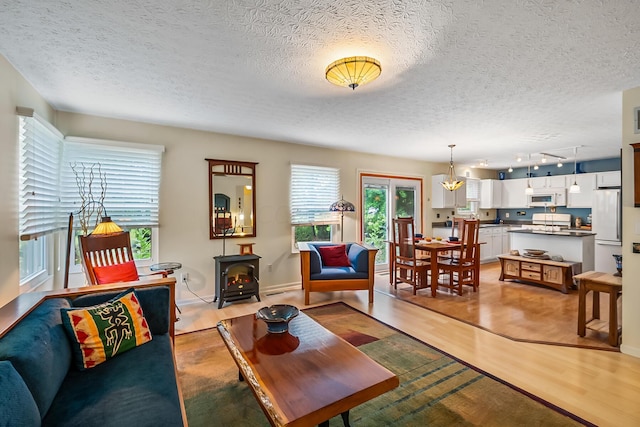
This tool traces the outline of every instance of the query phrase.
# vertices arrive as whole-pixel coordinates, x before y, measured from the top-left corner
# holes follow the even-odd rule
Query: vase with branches
[[[100,221],[101,217],[105,215],[104,201],[107,188],[107,182],[106,173],[102,171],[100,162],[89,165],[82,163],[72,163],[70,166],[74,174],[80,198],[81,204],[77,214],[81,229],[84,236],[88,236],[90,224],[94,222],[93,227],[97,226]]]

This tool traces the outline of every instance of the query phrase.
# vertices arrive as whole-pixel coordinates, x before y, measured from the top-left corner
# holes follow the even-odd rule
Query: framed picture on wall
[[[640,107],[635,107],[634,110],[634,132],[635,134],[639,134],[640,132]]]

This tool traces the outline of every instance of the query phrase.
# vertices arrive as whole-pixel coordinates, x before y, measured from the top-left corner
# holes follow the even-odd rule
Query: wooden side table
[[[609,294],[609,332],[608,343],[612,346],[618,346],[620,337],[618,325],[617,298],[622,294],[622,284],[621,277],[614,276],[613,274],[590,271],[574,276],[579,285],[578,336],[586,336],[586,328],[589,323],[600,318],[600,292],[605,292]],[[593,291],[592,319],[586,320],[586,296],[589,291]]]

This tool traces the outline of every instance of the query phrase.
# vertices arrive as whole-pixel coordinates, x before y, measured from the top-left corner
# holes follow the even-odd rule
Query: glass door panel
[[[388,269],[389,259],[389,242],[392,238],[392,219],[398,217],[413,217],[416,232],[422,232],[421,201],[422,187],[422,179],[408,178],[404,179],[388,177],[361,175],[362,189],[362,231],[363,241],[374,246],[379,249],[376,258],[376,271],[383,271]]]
[[[371,183],[365,182],[363,186],[363,222],[363,241],[380,249],[376,255],[376,270],[381,266],[388,265],[388,242],[389,238],[388,231],[389,218],[388,217],[388,198],[389,190],[388,185]]]

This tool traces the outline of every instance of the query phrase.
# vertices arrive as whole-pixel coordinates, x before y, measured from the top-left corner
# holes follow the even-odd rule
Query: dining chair
[[[140,276],[135,265],[131,246],[130,235],[128,231],[124,231],[119,233],[95,236],[91,235],[79,237],[83,268],[89,284],[94,285],[139,280]],[[154,275],[162,275],[162,277],[168,277],[168,271],[157,271],[143,276]]]
[[[428,272],[431,266],[430,261],[423,259],[419,259],[415,245],[414,221],[412,217],[401,217],[393,220],[393,244],[395,264],[394,271],[390,273],[394,274],[393,284],[396,290],[398,282],[410,284],[413,289],[413,294],[416,295],[417,290],[428,287]]]
[[[462,285],[472,286],[474,292],[476,292],[479,286],[479,244],[478,240],[479,234],[479,220],[475,219],[464,219],[462,222],[462,234],[460,238],[461,247],[459,257],[455,257],[438,260],[438,269],[449,276],[448,282],[440,285],[456,291],[460,295],[462,295]]]

